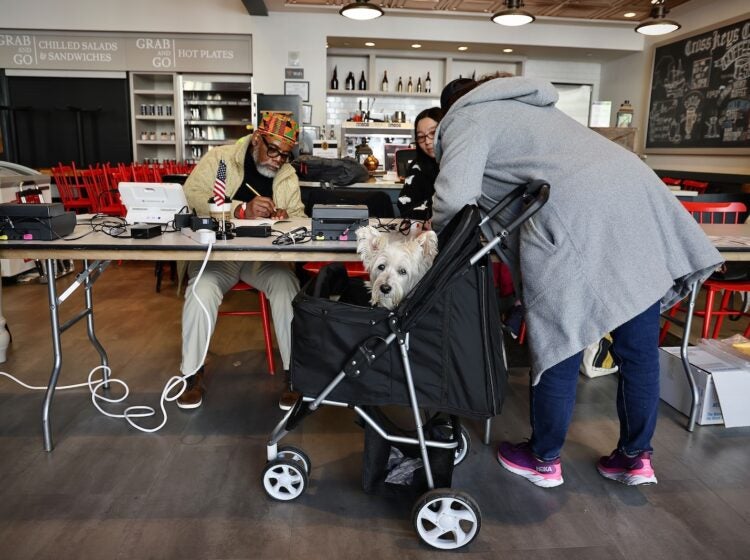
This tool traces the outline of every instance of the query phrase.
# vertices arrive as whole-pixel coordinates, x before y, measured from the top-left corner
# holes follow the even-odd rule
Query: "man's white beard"
[[[256,166],[256,168],[261,175],[268,178],[274,178],[278,172],[278,170],[274,168],[258,163],[259,158],[260,144],[254,146],[252,152],[252,156]]]

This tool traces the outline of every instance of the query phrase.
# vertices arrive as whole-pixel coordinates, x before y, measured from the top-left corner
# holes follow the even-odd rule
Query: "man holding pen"
[[[254,133],[231,145],[217,147],[211,150],[202,158],[185,183],[184,188],[189,205],[201,216],[207,216],[219,165],[222,160],[226,165],[226,196],[232,200],[232,213],[237,218],[274,218],[305,217],[297,174],[288,162],[298,137],[298,126],[288,113],[264,112]],[[210,261],[207,265],[195,290],[211,318],[210,329],[215,325],[223,295],[241,280],[264,292],[268,298],[284,370],[289,371],[291,343],[292,300],[299,290],[299,284],[290,263],[274,262],[228,262]],[[194,296],[191,288],[201,263],[192,261],[188,268],[190,279],[182,316],[182,375],[198,372],[188,379],[188,387],[176,401],[180,408],[189,409],[200,407],[204,392],[202,359],[207,339],[210,335],[206,314]]]

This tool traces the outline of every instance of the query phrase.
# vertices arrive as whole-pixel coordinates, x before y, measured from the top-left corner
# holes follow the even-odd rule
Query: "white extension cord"
[[[165,402],[172,402],[178,399],[187,387],[187,379],[197,373],[201,366],[199,365],[195,370],[188,374],[174,376],[169,379],[162,390],[159,404],[163,417],[162,423],[152,429],[140,425],[133,419],[153,416],[157,413],[153,407],[146,405],[136,405],[127,407],[122,413],[111,413],[104,410],[98,402],[115,403],[123,402],[129,395],[129,387],[125,381],[112,377],[105,381],[103,378],[95,380],[91,379],[97,371],[101,370],[107,374],[111,374],[111,368],[101,365],[94,368],[89,372],[87,382],[71,385],[57,386],[55,390],[62,390],[88,387],[90,391],[93,405],[104,415],[113,418],[124,418],[130,425],[139,430],[148,433],[152,433],[159,430],[166,424],[168,415],[165,406]],[[208,350],[212,331],[211,318],[205,305],[195,292],[195,287],[198,283],[209,260],[215,236],[213,241],[206,241],[207,251],[200,269],[190,289],[190,293],[185,297],[194,297],[203,311],[208,322],[207,337],[204,351],[200,364],[204,363]],[[109,398],[98,393],[99,389],[109,383],[119,384],[124,390],[124,394],[116,398]],[[47,390],[48,386],[33,386],[25,383],[9,373],[0,371],[0,375],[8,378],[29,390]],[[179,391],[172,391],[179,386]]]

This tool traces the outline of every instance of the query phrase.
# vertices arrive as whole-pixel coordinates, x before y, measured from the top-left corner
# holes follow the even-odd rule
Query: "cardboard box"
[[[733,361],[714,354],[699,346],[688,348],[688,355],[699,393],[698,415],[696,421],[699,425],[723,424],[727,427],[750,426],[750,370],[739,367]],[[660,398],[687,416],[690,412],[692,397],[688,380],[681,361],[679,347],[664,347],[659,350],[660,368]]]

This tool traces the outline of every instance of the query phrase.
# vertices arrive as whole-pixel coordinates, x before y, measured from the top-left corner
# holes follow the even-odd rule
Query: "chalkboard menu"
[[[655,49],[646,140],[646,149],[657,153],[684,149],[713,152],[717,149],[750,148],[750,18],[691,36]],[[730,154],[747,150],[730,150]]]

